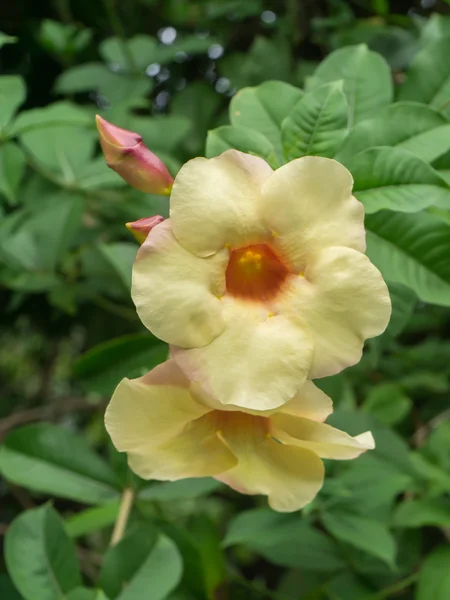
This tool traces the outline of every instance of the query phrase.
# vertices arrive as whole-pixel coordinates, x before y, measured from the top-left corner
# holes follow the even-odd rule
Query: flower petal
[[[272,173],[272,169],[263,159],[234,150],[229,150],[213,159],[195,158],[184,165],[176,176],[170,200],[170,213],[174,233],[181,245],[198,256],[208,256],[223,248],[228,244],[232,247],[239,247],[254,243],[259,243],[270,236],[270,230],[262,223],[258,213],[261,185]]]
[[[343,165],[331,159],[316,157],[304,157],[292,161],[278,169],[263,185],[261,209],[267,222],[276,235],[272,244],[297,273],[304,270],[310,256],[326,246],[344,246],[365,252],[364,206],[352,196],[353,179],[350,173]]]
[[[281,442],[287,444],[294,444],[312,451],[322,458],[343,460],[356,458],[362,453],[376,446],[371,432],[366,432],[355,437],[326,424],[300,417],[293,417],[289,415],[278,413],[271,416],[271,422],[274,428],[273,435]]]
[[[171,347],[174,358],[190,380],[199,383],[206,393],[222,404],[263,411],[275,408],[292,398],[305,381],[311,362],[313,347],[307,326],[298,322],[294,324],[283,316],[268,316],[267,310],[251,304],[224,298],[225,331],[207,346],[186,350],[175,346]]]
[[[321,251],[310,260],[304,276],[292,279],[279,301],[279,306],[275,308],[293,320],[298,319],[306,321],[311,329],[314,341],[314,358],[308,378],[313,379],[335,374],[347,367],[356,364],[361,358],[364,340],[381,334],[388,324],[391,312],[391,304],[388,289],[380,273],[365,255],[349,248],[337,247],[330,247]]]
[[[136,452],[150,444],[157,445],[179,434],[188,423],[199,418],[212,410],[195,401],[191,395],[189,389],[189,382],[174,361],[170,360],[158,366],[141,378],[133,379],[123,379],[119,384],[114,393],[106,411],[105,420],[106,428],[112,439],[114,444],[119,451]]]
[[[172,481],[185,478],[213,476],[233,468],[237,463],[237,459],[223,441],[215,430],[211,428],[211,421],[204,417],[188,424],[181,433],[159,446],[149,445],[138,453],[130,453],[129,458],[129,467],[144,479],[168,480]],[[160,400],[165,402],[165,397],[161,396]]]
[[[172,359],[157,367],[143,377],[132,380],[124,379],[117,388],[107,409],[105,419],[106,427],[117,450],[129,453],[130,467],[142,477],[164,480],[170,480],[188,477],[200,477],[213,475],[233,467],[236,463],[236,459],[217,434],[207,417],[211,409],[199,404],[190,393],[188,381]]]
[[[221,301],[218,297],[225,291],[225,271],[229,253],[225,250],[206,259],[200,259],[184,249],[177,241],[172,233],[170,220],[166,220],[153,229],[140,249],[133,270],[132,295],[139,316],[145,326],[155,335],[164,341],[184,347],[195,347],[207,344],[224,330]]]
[[[333,411],[333,400],[321,390],[311,381],[306,381],[294,397],[281,407],[280,411],[285,414],[295,416],[304,417],[316,421],[324,421]]]
[[[289,512],[298,510],[313,500],[323,484],[324,470],[323,463],[315,453],[303,448],[281,444],[269,437],[256,437],[251,438],[233,434],[232,430],[224,430],[222,434],[226,443],[238,460],[237,466],[230,470],[215,477],[241,493],[248,494],[263,494],[268,496],[269,505],[275,510],[282,512]]]

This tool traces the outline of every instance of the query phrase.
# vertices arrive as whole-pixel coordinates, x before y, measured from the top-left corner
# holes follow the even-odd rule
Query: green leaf
[[[371,147],[384,146],[394,146],[407,151],[427,162],[431,162],[450,149],[450,124],[439,112],[428,106],[413,102],[399,102],[388,107],[375,117],[359,123],[352,129],[336,157],[339,161],[344,162],[351,156]]]
[[[177,585],[181,578],[183,565],[179,552],[176,546],[170,539],[147,524],[141,524],[126,535],[117,545],[111,548],[106,552],[100,576],[100,585],[112,599],[123,600],[140,600],[146,597],[151,589],[151,600],[163,600]]]
[[[179,115],[162,115],[150,118],[133,116],[128,123],[128,128],[139,133],[143,138],[145,144],[155,152],[159,150],[169,153],[177,150],[182,142],[190,135],[192,128],[192,123],[187,117]]]
[[[366,600],[373,595],[373,591],[352,572],[344,572],[337,575],[330,581],[326,585],[327,592],[329,596],[329,600]]]
[[[381,271],[385,279],[405,285],[412,289],[420,300],[443,306],[450,306],[450,264],[448,260],[450,253],[450,226],[434,215],[424,212],[416,214],[393,213],[384,211],[366,217],[367,239],[367,252],[371,260]]]
[[[393,518],[394,525],[399,527],[418,528],[429,526],[442,527],[446,528],[450,527],[450,501],[446,498],[436,498],[434,499],[427,499],[415,500],[404,502],[398,506]]]
[[[25,170],[26,162],[23,151],[14,143],[7,143],[0,146],[0,193],[6,197],[10,204],[17,204],[17,192]]]
[[[238,514],[231,522],[223,543],[225,547],[236,545],[243,545],[260,554],[272,563],[283,566],[303,568],[314,571],[333,571],[341,568],[344,564],[337,548],[331,540],[310,526],[297,515],[283,515],[267,509],[252,509]]]
[[[62,126],[89,127],[93,130],[93,119],[89,112],[79,106],[67,101],[61,101],[49,105],[43,108],[35,108],[25,111],[21,111],[8,129],[8,135],[20,135],[28,130],[41,128],[51,126]]]
[[[167,345],[149,334],[133,334],[119,337],[101,344],[93,348],[80,357],[74,364],[74,374],[86,388],[106,396],[110,395],[123,377],[133,378],[141,376],[166,359],[168,352]]]
[[[105,595],[102,590],[91,589],[83,587],[79,587],[71,591],[68,595],[66,600],[109,600]]]
[[[396,148],[381,147],[368,149],[349,158],[345,164],[354,177],[354,194],[364,204],[367,215],[385,209],[401,212],[416,212],[432,204],[446,208],[450,206],[450,187],[438,174],[432,167],[420,159],[403,150]]]
[[[375,441],[375,450],[371,451],[371,456],[382,460],[402,473],[414,476],[416,473],[411,461],[409,448],[405,441],[391,428],[387,427],[374,418],[370,415],[361,411],[354,411],[339,409],[327,418],[327,423],[348,433],[353,436],[361,433],[365,431],[372,431]]]
[[[23,600],[23,598],[14,586],[10,578],[7,574],[3,573],[0,576],[0,598],[7,600]]]
[[[391,103],[393,95],[393,86],[389,67],[382,57],[378,54],[369,50],[365,44],[357,45],[336,50],[326,57],[315,71],[313,76],[308,82],[307,91],[312,90],[323,84],[340,80],[344,82],[344,90],[349,106],[349,127],[365,119],[369,118]]]
[[[119,104],[134,105],[138,99],[145,97],[151,90],[153,86],[152,81],[146,77],[136,78],[136,77],[110,71],[106,66],[101,63],[93,62],[75,66],[63,72],[58,78],[55,87],[55,92],[62,94],[70,94],[95,90],[106,98],[111,104],[115,105]]]
[[[246,153],[261,157],[274,168],[278,167],[279,163],[272,145],[263,135],[252,129],[241,127],[223,126],[208,132],[206,147],[206,156],[209,158],[215,157],[229,149],[233,148]]]
[[[5,544],[5,557],[9,573],[13,580],[15,585],[25,600],[66,600],[66,595],[70,590],[82,584],[74,548],[64,530],[63,524],[57,513],[47,504],[42,507],[24,512],[13,522],[6,535]]]
[[[388,282],[389,292],[392,304],[392,312],[389,324],[382,337],[386,337],[390,339],[394,338],[402,332],[408,323],[414,311],[414,309],[417,303],[417,296],[407,287],[397,283]]]
[[[330,510],[322,515],[322,522],[326,529],[334,536],[338,539],[348,543],[361,550],[363,550],[387,563],[389,566],[394,567],[395,562],[396,546],[395,541],[386,526],[378,521],[352,514],[336,508]]]
[[[9,123],[19,106],[24,102],[26,95],[26,88],[23,79],[18,76],[0,76],[0,131]]]
[[[342,144],[346,135],[348,119],[348,107],[346,98],[343,92],[343,84],[340,80],[317,88],[304,95],[298,102],[282,123],[282,132],[284,155],[287,161],[306,155],[314,155],[328,157],[333,157]]]
[[[376,417],[383,423],[389,425],[393,425],[403,420],[408,414],[412,407],[412,400],[405,394],[400,386],[394,383],[387,383],[375,386],[371,389],[362,406],[363,409]]]
[[[83,437],[76,436],[61,426],[42,423],[24,426],[9,433],[5,439],[0,450],[0,470],[4,478],[12,482],[30,489],[47,494],[71,499],[88,504],[102,503],[117,496],[119,487],[114,473],[107,463],[90,449]]]
[[[445,37],[427,45],[416,55],[409,69],[406,80],[399,91],[399,100],[414,100],[421,103],[428,104],[440,111],[445,115],[450,116],[450,105],[449,101],[450,89],[450,65],[448,59],[450,51],[450,37]]]
[[[429,555],[424,562],[420,571],[418,583],[415,596],[415,600],[447,600],[450,596],[450,571],[449,567],[450,561],[450,546],[446,545],[438,548]]]
[[[132,70],[131,66],[139,70],[144,70],[150,63],[159,62],[155,59],[158,43],[155,38],[145,35],[138,35],[126,41],[117,37],[111,37],[105,40],[100,44],[99,49],[101,55],[104,61],[111,64],[123,70]],[[132,63],[130,65],[130,56]]]
[[[129,291],[131,287],[131,281],[132,267],[136,258],[137,249],[135,244],[126,242],[115,242],[117,243],[103,244],[98,244],[97,247],[103,257],[115,271],[126,290]]]
[[[96,136],[95,132],[75,126],[49,125],[45,127],[28,129],[21,134],[20,139],[26,150],[31,154],[34,161],[57,176],[66,184],[73,184],[77,182],[77,175],[92,158]]]
[[[12,44],[17,42],[18,41],[18,37],[8,35],[3,32],[0,32],[0,48],[7,44]]]
[[[120,505],[120,500],[115,501],[81,511],[66,519],[65,524],[66,531],[70,538],[76,538],[113,525],[117,518]]]
[[[283,152],[281,136],[281,127],[283,122],[303,94],[301,90],[288,84],[277,81],[268,81],[258,86],[251,88],[245,88],[237,92],[231,101],[229,111],[231,124],[236,127],[242,127],[254,130],[264,135],[273,146],[279,159],[283,160]]]
[[[163,502],[177,500],[194,499],[211,493],[220,487],[221,483],[212,478],[205,477],[203,478],[190,478],[172,482],[156,482],[142,489],[139,495],[139,499],[152,501]]]

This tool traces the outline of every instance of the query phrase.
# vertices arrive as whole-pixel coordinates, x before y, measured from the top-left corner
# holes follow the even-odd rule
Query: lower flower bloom
[[[124,379],[116,389],[106,413],[106,427],[117,449],[128,454],[130,468],[144,479],[175,480],[191,477],[213,476],[241,493],[267,495],[271,508],[285,512],[298,510],[313,500],[323,484],[324,470],[322,459],[354,459],[366,450],[374,448],[374,441],[370,431],[353,437],[322,422],[332,411],[332,400],[308,380],[294,397],[278,409],[262,411],[250,410],[231,405],[221,405],[204,393],[202,389],[188,380],[173,360],[169,360],[142,377],[134,380]]]

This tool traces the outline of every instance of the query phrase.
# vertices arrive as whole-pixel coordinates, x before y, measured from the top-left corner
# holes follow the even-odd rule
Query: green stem
[[[110,546],[116,545],[124,536],[129,517],[133,505],[135,494],[134,496],[134,491],[130,488],[126,488],[123,492],[120,505],[119,512],[111,539]]]
[[[362,600],[383,600],[407,588],[417,581],[419,574],[417,573],[413,573],[403,579],[402,579],[372,595],[366,597]]]
[[[132,53],[128,45],[124,28],[117,9],[116,0],[102,0],[112,29],[121,42],[122,50],[128,64],[128,67],[131,73],[136,74],[140,73],[138,69]]]

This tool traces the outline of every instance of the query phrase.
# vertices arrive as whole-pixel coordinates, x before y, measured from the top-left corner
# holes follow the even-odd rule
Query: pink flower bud
[[[127,228],[134,236],[138,242],[142,244],[146,239],[151,230],[156,226],[165,220],[163,216],[157,215],[153,216],[140,219],[134,222],[126,223]]]
[[[170,195],[173,179],[163,162],[145,146],[140,135],[116,126],[97,115],[96,120],[102,150],[108,166],[118,173],[125,181],[135,188],[143,192],[161,195]]]

